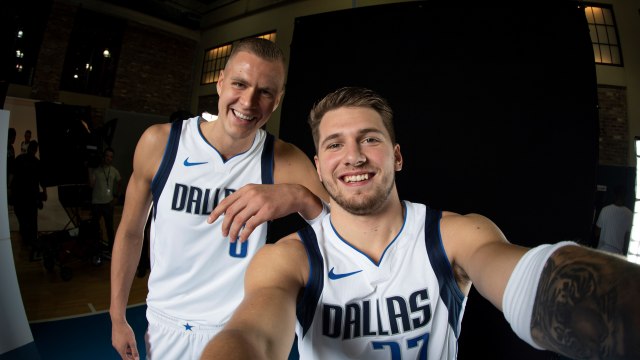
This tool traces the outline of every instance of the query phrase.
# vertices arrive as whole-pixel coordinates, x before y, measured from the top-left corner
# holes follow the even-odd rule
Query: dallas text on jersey
[[[323,335],[333,338],[351,339],[363,336],[377,336],[394,335],[402,332],[406,332],[421,328],[427,325],[431,319],[431,313],[430,302],[427,289],[422,289],[412,293],[407,300],[401,296],[393,296],[382,299],[383,305],[379,299],[367,299],[357,302],[349,303],[344,306],[328,304],[323,304],[322,319]],[[386,313],[388,318],[388,328],[384,324],[382,314]],[[371,329],[374,321],[378,325]],[[371,307],[375,301],[375,310]]]
[[[174,189],[172,203],[172,210],[179,211],[199,215],[209,215],[218,204],[220,200],[236,191],[235,189],[219,188],[215,189],[203,189],[193,186],[176,183]]]

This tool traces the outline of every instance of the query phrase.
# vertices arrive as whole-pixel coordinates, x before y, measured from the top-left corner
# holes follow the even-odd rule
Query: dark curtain
[[[404,158],[404,168],[396,177],[401,198],[460,213],[477,212],[489,217],[500,227],[511,242],[526,246],[569,240],[584,241],[589,239],[594,210],[598,137],[597,100],[595,68],[589,33],[583,11],[572,1],[557,1],[532,4],[481,4],[447,5],[431,2],[414,2],[358,8],[297,18],[291,48],[287,88],[282,111],[280,137],[295,144],[311,157],[315,152],[306,120],[313,103],[340,86],[363,86],[372,88],[387,98],[394,108],[397,136]],[[459,359],[554,359],[554,354],[533,349],[515,336],[499,311],[473,290],[470,295],[462,325]]]

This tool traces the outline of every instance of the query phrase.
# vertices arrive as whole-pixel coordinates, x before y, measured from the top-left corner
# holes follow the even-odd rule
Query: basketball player
[[[151,270],[148,282],[147,317],[149,324],[146,336],[147,357],[153,359],[197,359],[209,339],[221,329],[243,297],[243,277],[250,259],[265,242],[267,229],[263,222],[298,211],[306,220],[318,217],[324,207],[314,193],[328,200],[326,193],[315,175],[313,164],[304,153],[292,145],[276,139],[261,129],[279,104],[283,95],[285,71],[283,53],[273,42],[260,39],[248,39],[233,45],[232,53],[216,84],[219,97],[219,118],[209,123],[199,117],[153,126],[146,130],[139,141],[134,156],[133,172],[128,187],[121,221],[117,231],[111,267],[111,298],[112,344],[122,358],[139,358],[134,334],[125,317],[127,299],[140,257],[145,224],[151,206],[153,220],[150,233]],[[240,191],[235,200],[225,207],[225,216],[209,224],[206,218],[221,201],[248,184],[254,184]],[[242,201],[249,196],[252,201]]]
[[[267,245],[253,259],[245,278],[245,298],[227,325],[207,346],[202,359],[285,359],[296,332],[300,359],[455,359],[465,303],[472,284],[503,313],[518,336],[536,348],[551,350],[573,358],[640,358],[639,336],[640,316],[637,300],[640,296],[640,267],[613,256],[567,242],[527,249],[509,243],[499,228],[487,218],[476,214],[463,215],[431,209],[425,205],[399,200],[393,173],[402,169],[403,161],[399,145],[395,142],[391,110],[386,101],[368,89],[344,88],[330,94],[314,106],[309,117],[317,153],[315,160],[318,175],[331,197],[331,213],[318,222],[272,245]]]

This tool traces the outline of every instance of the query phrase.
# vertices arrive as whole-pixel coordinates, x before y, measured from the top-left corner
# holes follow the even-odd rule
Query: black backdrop
[[[37,131],[39,143],[39,151],[43,175],[43,185],[48,186],[88,184],[88,173],[87,166],[91,158],[95,158],[98,149],[99,143],[92,125],[90,107],[70,105],[41,101],[35,103]]]
[[[528,246],[565,240],[588,241],[593,219],[598,138],[597,93],[594,60],[584,12],[572,1],[557,1],[523,5],[447,5],[431,2],[414,2],[358,8],[297,18],[292,41],[287,87],[282,111],[280,137],[297,145],[311,157],[315,152],[306,120],[313,103],[340,86],[363,86],[372,88],[386,97],[394,108],[397,136],[404,158],[404,168],[396,177],[401,198],[460,213],[476,212],[490,217],[513,243]],[[499,311],[472,289],[463,321],[459,359],[546,359],[555,357],[551,353],[534,350],[515,336]]]

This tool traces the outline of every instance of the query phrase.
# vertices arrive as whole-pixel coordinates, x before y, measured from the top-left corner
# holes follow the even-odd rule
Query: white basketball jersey
[[[150,235],[151,271],[148,282],[147,305],[172,317],[191,320],[201,325],[217,326],[227,322],[233,312],[243,298],[243,285],[245,270],[250,260],[258,249],[266,243],[267,224],[260,225],[243,244],[230,242],[228,237],[223,237],[221,232],[222,216],[213,225],[206,222],[208,216],[218,202],[244,185],[251,183],[273,183],[273,136],[259,129],[250,150],[224,161],[218,151],[203,137],[198,124],[203,120],[197,116],[188,120],[174,122],[162,162],[152,182],[153,206],[153,218]]]
[[[343,239],[332,226],[329,215],[323,221],[298,232],[308,252],[310,264],[309,280],[298,303],[296,332],[300,359],[453,359],[457,357],[457,344],[466,298],[458,287],[441,241],[439,223],[441,212],[430,209],[424,205],[404,202],[406,209],[405,222],[400,232],[384,252],[378,264]]]

